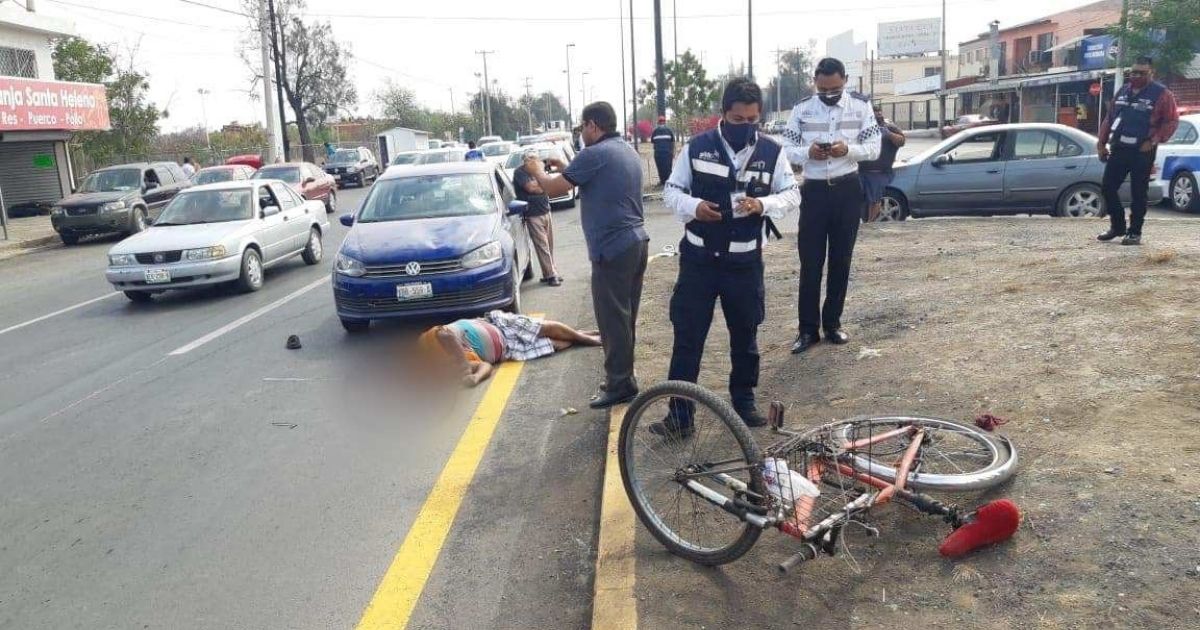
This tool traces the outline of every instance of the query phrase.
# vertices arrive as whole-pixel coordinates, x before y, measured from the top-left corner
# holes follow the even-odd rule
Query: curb
[[[0,260],[6,259],[22,255],[28,253],[33,250],[39,248],[59,242],[59,235],[51,235],[22,241],[7,245],[0,245]]]

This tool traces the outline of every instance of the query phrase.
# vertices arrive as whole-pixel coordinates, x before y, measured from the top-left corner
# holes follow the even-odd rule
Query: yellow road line
[[[602,498],[599,539],[596,562],[592,625],[594,630],[636,630],[638,624],[635,592],[634,512],[625,492],[620,473],[618,451],[620,428],[627,406],[621,405],[611,410]]]
[[[522,370],[524,362],[505,362],[499,366],[475,412],[373,596],[357,626],[358,630],[391,629],[399,630],[405,628],[434,566],[460,506]]]

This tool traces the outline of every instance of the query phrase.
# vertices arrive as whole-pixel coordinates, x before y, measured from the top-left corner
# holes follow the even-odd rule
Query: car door
[[[306,242],[310,221],[306,220],[307,209],[301,196],[285,184],[276,182],[269,185],[275,197],[280,203],[281,213],[286,231],[286,244],[281,255],[285,255],[302,247],[302,243]]]
[[[998,209],[1003,206],[1004,188],[1004,141],[1006,133],[1002,131],[979,131],[966,136],[940,153],[923,162],[918,173],[916,187],[916,205],[926,214],[975,214]]]
[[[314,164],[307,164],[308,167],[314,180],[314,194],[306,198],[311,199],[323,200],[327,199],[334,185],[334,179]]]
[[[146,203],[148,216],[155,219],[159,216],[164,206],[173,196],[172,192],[174,180],[166,169],[151,167],[144,169],[143,175],[144,189],[143,199]],[[149,184],[153,184],[154,188],[148,188]]]
[[[516,199],[515,189],[507,176],[502,169],[497,168],[493,172],[498,195],[506,229],[512,238],[514,246],[514,264],[523,272],[529,257],[529,241],[523,214],[510,214],[508,210],[509,203]]]
[[[261,227],[259,235],[260,243],[263,249],[264,262],[274,261],[289,251],[294,237],[292,226],[285,220],[283,210],[282,201],[273,189],[278,189],[280,185],[276,183],[272,186],[264,184],[258,187],[258,194]],[[280,211],[269,216],[262,216],[262,211],[271,206],[278,207]]]
[[[1156,161],[1159,177],[1168,185],[1179,170],[1187,170],[1195,172],[1200,164],[1200,130],[1191,120],[1181,120],[1175,133],[1167,142],[1159,145],[1157,149]]]
[[[1058,132],[1046,129],[1020,129],[1009,134],[1011,141],[1011,148],[1004,172],[1005,206],[1014,211],[1031,210],[1044,211],[1054,207],[1062,190],[1084,178],[1088,159],[1082,145]]]

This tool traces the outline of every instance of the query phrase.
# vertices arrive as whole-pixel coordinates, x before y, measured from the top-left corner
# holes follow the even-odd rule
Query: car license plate
[[[164,269],[144,270],[144,279],[147,284],[152,284],[167,283],[171,281],[171,276],[169,270]]]
[[[431,283],[412,283],[408,284],[397,285],[396,290],[397,299],[402,301],[420,299],[433,296]]]

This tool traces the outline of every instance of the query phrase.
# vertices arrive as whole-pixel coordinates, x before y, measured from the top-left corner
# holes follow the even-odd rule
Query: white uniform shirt
[[[702,199],[689,195],[692,181],[692,168],[689,156],[688,144],[685,144],[675,159],[670,177],[664,188],[664,202],[673,212],[678,219],[685,224],[696,219],[696,209]],[[800,204],[800,193],[785,152],[781,150],[771,178],[771,195],[758,198],[763,206],[763,214],[775,221],[782,220],[791,210],[798,209]],[[739,172],[753,153],[755,144],[749,143],[740,151],[735,153],[722,135],[721,146],[731,160],[735,172]]]
[[[805,179],[827,180],[857,172],[857,162],[874,160],[879,157],[881,149],[881,131],[877,125],[871,104],[846,91],[836,105],[828,106],[815,95],[795,105],[783,134],[784,149],[791,163],[802,166]],[[832,143],[843,140],[848,148],[848,154],[842,157],[823,160],[810,160],[809,155],[810,146],[815,143]]]
[[[190,178],[195,174],[196,170],[194,166],[190,163],[186,163],[181,166],[184,175]]]

